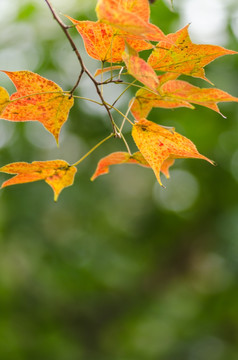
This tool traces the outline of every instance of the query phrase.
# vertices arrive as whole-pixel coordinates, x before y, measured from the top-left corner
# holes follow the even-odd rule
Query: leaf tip
[[[56,203],[58,200],[59,194],[56,194],[54,191],[54,202]]]
[[[166,189],[166,186],[162,183],[160,179],[159,180],[157,176],[157,180],[158,180],[160,186],[164,189]]]
[[[227,115],[226,117],[223,113],[222,114],[219,110],[219,114],[225,119],[227,119]]]
[[[218,164],[214,163],[216,162],[202,155],[201,159],[203,159],[209,162],[211,165],[215,166]]]
[[[59,131],[55,132],[56,131],[51,131],[49,132],[53,135],[56,142],[56,145],[58,149],[59,147]]]

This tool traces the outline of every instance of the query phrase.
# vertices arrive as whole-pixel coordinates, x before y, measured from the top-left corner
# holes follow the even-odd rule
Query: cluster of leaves
[[[53,16],[64,32],[78,59],[81,69],[76,83],[70,91],[64,91],[52,81],[30,71],[4,72],[14,84],[17,91],[10,96],[5,88],[0,88],[0,118],[11,121],[39,121],[54,137],[58,145],[60,131],[67,118],[75,98],[92,101],[105,108],[112,125],[112,133],[96,145],[76,163],[71,165],[62,160],[38,161],[31,163],[19,162],[6,165],[0,168],[2,172],[16,175],[3,183],[1,187],[40,180],[44,180],[53,188],[55,202],[62,189],[73,184],[76,166],[100,145],[113,136],[122,138],[128,151],[112,153],[100,160],[91,180],[102,174],[108,173],[110,165],[126,163],[138,164],[153,170],[161,186],[160,172],[169,178],[169,169],[177,158],[198,158],[213,162],[199,153],[195,146],[190,140],[179,134],[172,128],[166,128],[146,119],[152,108],[157,107],[169,109],[183,107],[194,109],[194,103],[206,107],[221,114],[217,103],[232,101],[238,102],[238,98],[216,88],[200,88],[178,78],[182,75],[199,78],[211,83],[205,76],[204,66],[220,56],[237,53],[219,46],[193,44],[189,36],[188,25],[174,33],[165,35],[160,28],[150,22],[150,6],[148,0],[98,0],[96,11],[98,21],[80,21],[67,16],[73,25],[65,25],[54,10],[49,0],[45,0]],[[85,65],[69,31],[71,27],[76,28],[83,40],[87,54],[103,65],[93,76]],[[112,83],[124,83],[122,76],[130,74],[134,79],[111,105],[103,98],[103,86]],[[84,74],[89,77],[99,96],[99,101],[87,99],[74,94]],[[129,102],[128,110],[125,115],[115,106],[120,97],[132,86],[140,88]],[[126,120],[132,124],[132,136],[139,150],[132,154],[122,132]],[[123,116],[121,125],[116,124],[113,117],[113,110]],[[151,50],[147,62],[138,55],[142,50]],[[134,116],[134,122],[128,118],[129,111]],[[109,73],[109,78],[103,81],[104,73]],[[101,82],[95,79],[98,74],[102,77]],[[106,62],[110,65],[103,67]]]

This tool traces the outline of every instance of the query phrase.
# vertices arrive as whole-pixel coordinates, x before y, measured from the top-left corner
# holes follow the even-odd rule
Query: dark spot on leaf
[[[141,130],[143,131],[147,131],[147,127],[145,126],[141,126]]]

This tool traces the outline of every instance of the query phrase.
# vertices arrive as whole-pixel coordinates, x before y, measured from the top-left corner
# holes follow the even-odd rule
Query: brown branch
[[[71,93],[70,98],[72,97],[75,90],[78,86],[82,77],[83,73],[84,73],[84,69],[82,68],[77,81],[73,88],[71,89],[70,93],[70,95]]]
[[[110,80],[106,80],[102,82],[97,82],[98,85],[104,85],[113,83],[116,84],[121,83],[124,81],[120,79],[116,79],[114,80],[108,79]]]
[[[85,65],[81,56],[71,36],[68,31],[69,27],[63,23],[63,22],[56,13],[51,4],[49,0],[45,0],[45,1],[49,8],[54,18],[60,26],[65,34],[72,48],[76,55],[81,67],[81,71],[77,81],[76,83],[70,92],[71,96],[72,96],[74,91],[77,87],[80,81],[83,74],[84,73],[86,73],[89,78],[90,78],[94,85],[98,95],[103,105],[107,112],[113,128],[113,132],[115,137],[120,137],[120,135],[118,132],[109,107],[105,101],[101,91],[100,88],[100,83],[98,83],[90,72]]]

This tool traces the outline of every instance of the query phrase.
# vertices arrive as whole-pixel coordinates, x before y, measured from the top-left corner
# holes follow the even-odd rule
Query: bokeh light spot
[[[171,170],[171,178],[166,185],[166,189],[161,188],[157,182],[154,187],[154,198],[158,206],[170,211],[176,212],[180,212],[188,210],[193,206],[199,194],[199,185],[197,180],[192,174],[185,170]]]

